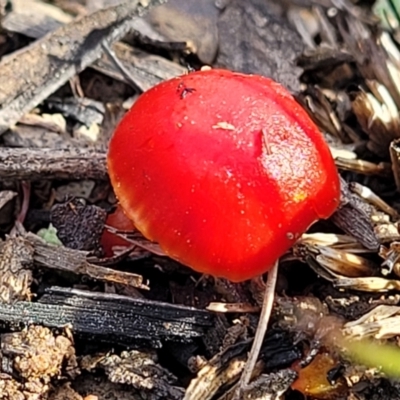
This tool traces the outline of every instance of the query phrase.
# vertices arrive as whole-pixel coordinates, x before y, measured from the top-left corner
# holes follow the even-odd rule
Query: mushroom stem
[[[275,290],[278,273],[278,269],[279,261],[276,261],[272,269],[268,272],[268,276],[265,289],[263,303],[259,321],[252,346],[248,358],[247,362],[244,368],[235,393],[232,400],[241,400],[243,391],[247,388],[252,376],[253,371],[259,355],[262,345],[267,327],[270,318],[274,300]]]

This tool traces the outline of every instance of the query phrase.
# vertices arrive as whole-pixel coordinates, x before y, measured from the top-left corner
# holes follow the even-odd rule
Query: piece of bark
[[[24,49],[4,58],[0,63],[0,133],[4,132],[24,115],[31,110],[76,74],[80,72],[100,57],[103,52],[102,43],[111,44],[125,35],[132,27],[132,20],[136,17],[143,17],[149,9],[166,1],[162,0],[152,0],[145,6],[139,1],[130,1],[108,9],[102,10],[61,27]]]
[[[114,79],[127,83],[134,82],[134,87],[142,91],[145,91],[164,80],[187,73],[187,68],[183,67],[176,63],[159,56],[151,54],[145,52],[134,48],[124,43],[119,42],[110,47],[127,73],[129,73],[129,82],[126,78],[110,59],[105,53],[89,67]],[[26,35],[37,40],[45,34],[51,32],[53,26],[59,22],[55,21],[40,26],[39,30],[36,29],[37,22],[28,15],[23,13],[19,14],[12,12],[5,18],[2,25],[4,29]],[[134,28],[142,32],[139,26],[135,23]],[[48,15],[47,20],[52,20]]]
[[[56,336],[47,328],[39,326],[30,326],[29,328],[20,332],[1,334],[1,360],[0,389],[8,389],[0,392],[0,398],[18,399],[18,392],[25,395],[22,399],[43,399],[47,398],[50,382],[53,377],[64,375],[66,371],[70,377],[75,377],[77,373],[77,364],[75,356],[75,350],[72,342],[68,337],[61,335]],[[2,388],[1,382],[6,377],[14,383],[15,391],[10,387],[10,381],[8,387]],[[12,397],[8,397],[11,393],[13,393]],[[1,397],[5,394],[7,397]]]
[[[6,31],[10,27],[12,32],[17,32],[28,37],[37,38],[45,35],[45,34],[58,28],[64,24],[72,21],[73,17],[57,8],[58,12],[56,15],[53,11],[55,7],[42,1],[30,0],[29,7],[26,7],[26,3],[25,0],[13,1],[13,6],[11,11],[7,13],[2,21],[2,26]],[[28,25],[25,21],[31,21]]]
[[[344,205],[332,215],[331,219],[335,224],[345,232],[359,240],[367,249],[373,250],[377,250],[379,246],[379,243],[376,237],[370,220],[368,215],[354,205],[350,203]]]
[[[319,47],[314,50],[307,50],[297,58],[297,65],[302,68],[306,71],[312,71],[325,68],[332,68],[343,63],[350,63],[354,62],[354,58],[351,53],[344,49],[338,49],[322,47]]]
[[[22,237],[18,236],[7,237],[5,241],[0,244],[0,302],[9,304],[17,301],[30,300],[31,296],[30,288],[32,281],[33,251],[33,246],[25,241]]]
[[[294,92],[298,92],[300,87],[299,77],[302,71],[296,64],[295,60],[302,53],[304,46],[300,37],[282,16],[272,14],[268,3],[264,0],[253,0],[244,2],[240,0],[231,0],[220,17],[218,23],[220,41],[219,52],[216,64],[230,69],[247,73],[255,73],[273,78]]]
[[[99,101],[88,98],[77,98],[73,97],[61,98],[52,97],[45,102],[50,109],[62,113],[63,117],[68,117],[75,121],[88,127],[95,125],[101,126],[105,113],[105,105]]]
[[[363,201],[349,190],[347,182],[341,179],[341,201],[338,210],[332,215],[331,219],[338,227],[351,236],[355,238],[368,249],[376,251],[379,247],[380,244],[375,234],[371,220],[368,214],[368,208],[372,207]]]
[[[92,179],[107,180],[106,161],[106,150],[88,147],[74,148],[65,149],[49,149],[45,148],[35,149],[5,148],[0,148],[0,180],[18,180],[35,181],[52,180],[56,179],[61,180],[69,180]]]
[[[152,350],[141,351],[135,350],[128,351],[123,351],[121,355],[111,354],[101,358],[96,366],[103,369],[111,382],[129,385],[144,394],[144,397],[154,400],[182,400],[184,393],[184,389],[177,386],[177,378],[170,372],[158,364],[158,358],[156,352]]]
[[[150,55],[144,52],[135,49],[123,43],[115,43],[112,49],[115,55],[125,70],[129,75],[129,81],[133,81],[136,88],[142,91],[147,90],[164,80],[170,79],[176,76],[182,75],[187,73],[187,68],[181,66],[164,58],[154,55]],[[116,67],[110,58],[104,55],[90,67],[108,76],[126,83],[129,83],[123,73]]]
[[[62,328],[69,325],[74,334],[85,334],[107,342],[143,346],[143,342],[152,347],[161,347],[161,341],[168,340],[186,342],[203,336],[213,325],[213,315],[207,311],[183,306],[142,299],[132,298],[119,295],[89,292],[81,290],[59,288],[53,287],[48,289],[38,302],[20,302],[13,304],[0,304],[0,320],[13,325],[18,324],[33,324],[42,325],[52,328]]]
[[[52,245],[45,242],[35,234],[29,232],[23,236],[27,245],[33,246],[34,250],[34,261],[43,267],[65,271],[76,274],[86,275],[94,279],[111,283],[116,283],[145,290],[149,288],[143,282],[143,277],[133,273],[112,269],[98,265],[94,265],[87,260],[88,253],[84,251],[80,251],[61,246]]]

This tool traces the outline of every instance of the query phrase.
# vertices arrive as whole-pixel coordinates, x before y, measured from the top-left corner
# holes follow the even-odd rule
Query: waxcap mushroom
[[[141,95],[119,124],[111,140],[108,155],[108,170],[115,193],[126,214],[147,238],[158,243],[168,256],[200,272],[237,281],[243,281],[266,272],[296,241],[319,218],[328,218],[339,205],[340,189],[338,174],[328,146],[315,124],[287,90],[269,78],[216,69],[188,73],[161,83]]]

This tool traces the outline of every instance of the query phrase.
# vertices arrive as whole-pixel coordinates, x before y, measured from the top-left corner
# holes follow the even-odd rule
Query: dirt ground
[[[329,220],[317,222],[281,257],[271,319],[251,382],[242,395],[242,399],[337,399],[360,400],[399,399],[400,269],[399,197],[400,183],[400,5],[398,1],[314,0],[201,0],[140,1],[94,0],[0,0],[0,399],[153,400],[233,399],[257,328],[267,276],[239,283],[198,273],[166,256],[160,244],[149,241],[128,222],[117,222],[119,210],[106,167],[108,143],[119,121],[141,94],[161,82],[197,70],[205,65],[271,77],[289,89],[324,134],[341,177],[341,203]]]

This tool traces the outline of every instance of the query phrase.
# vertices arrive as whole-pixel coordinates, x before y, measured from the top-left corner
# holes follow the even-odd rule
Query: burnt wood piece
[[[11,305],[0,303],[0,320],[13,325],[24,324],[38,324],[53,328],[63,328],[68,325],[75,334],[84,334],[94,336],[101,340],[135,345],[135,341],[145,342],[154,347],[161,347],[161,341],[170,341],[189,342],[192,338],[202,337],[208,329],[213,326],[213,315],[207,311],[184,306],[176,305],[139,298],[131,298],[115,294],[97,293],[80,290],[53,287],[46,289],[45,293],[38,302],[18,302]]]

